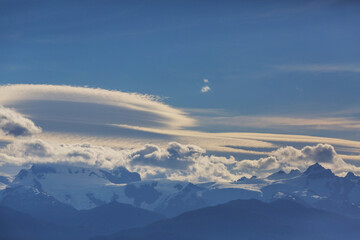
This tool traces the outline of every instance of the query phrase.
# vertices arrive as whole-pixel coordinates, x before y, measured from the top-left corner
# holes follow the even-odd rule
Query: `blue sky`
[[[0,78],[2,84],[23,83],[69,84],[152,94],[169,97],[168,102],[176,107],[195,108],[219,108],[242,114],[314,114],[340,110],[358,106],[360,95],[356,93],[359,88],[360,64],[359,4],[351,1],[224,1],[143,1],[2,1],[0,25],[2,30],[0,37]],[[210,94],[199,94],[203,78],[210,79],[212,90]],[[330,66],[327,70],[319,71],[304,68],[300,70],[292,69],[292,65],[301,66]],[[331,70],[331,66],[344,66],[346,70]]]

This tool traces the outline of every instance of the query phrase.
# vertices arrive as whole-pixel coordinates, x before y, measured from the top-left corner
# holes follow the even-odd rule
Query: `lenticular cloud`
[[[160,101],[158,97],[150,95],[135,93],[128,93],[119,91],[81,87],[50,85],[32,85],[20,84],[18,85],[9,85],[0,87],[0,104],[7,107],[11,106],[17,109],[22,109],[22,113],[30,114],[40,120],[45,121],[49,120],[66,122],[85,122],[95,124],[125,124],[146,127],[152,127],[172,129],[176,129],[193,126],[196,121],[189,117],[182,111],[167,105]],[[66,118],[62,115],[66,114]]]

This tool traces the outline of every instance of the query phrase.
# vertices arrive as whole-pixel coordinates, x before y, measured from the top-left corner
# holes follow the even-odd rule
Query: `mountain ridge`
[[[358,239],[360,232],[360,220],[348,218],[337,214],[311,208],[305,207],[297,203],[287,200],[277,200],[271,203],[267,203],[253,199],[251,200],[236,200],[223,204],[203,208],[185,213],[173,218],[153,223],[144,227],[125,230],[111,236],[94,238],[93,240],[140,240],[151,239],[155,235],[157,240],[163,240],[167,239],[178,240],[193,239],[205,240],[225,239],[223,240],[248,239],[258,240],[263,239],[275,239],[279,240],[292,239],[317,239],[321,240],[342,239],[352,240]]]
[[[149,180],[135,181],[131,176],[128,183],[117,184],[110,181],[104,174],[102,169],[57,165],[34,166],[27,170],[21,170],[12,183],[8,184],[7,189],[0,191],[0,201],[10,195],[9,190],[20,186],[27,187],[46,195],[53,197],[60,202],[71,206],[77,209],[91,209],[115,201],[158,212],[168,217],[172,217],[187,211],[223,203],[237,199],[257,199],[268,202],[283,198],[300,202],[305,205],[340,213],[353,217],[360,217],[360,178],[350,172],[344,177],[335,176],[331,170],[324,168],[320,163],[315,163],[307,168],[302,174],[299,170],[294,169],[287,173],[283,171],[276,172],[264,178],[254,177],[248,178],[244,177],[233,183],[210,183],[196,184],[184,181],[158,180]],[[107,172],[120,178],[126,170],[120,168]],[[127,171],[124,178],[127,179]]]

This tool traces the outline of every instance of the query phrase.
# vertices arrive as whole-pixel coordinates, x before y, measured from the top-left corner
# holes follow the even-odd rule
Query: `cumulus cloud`
[[[200,91],[202,92],[200,93],[205,93],[211,91],[211,89],[209,85],[209,80],[207,79],[203,79],[203,81],[205,85],[202,87]]]
[[[183,145],[175,142],[171,142],[165,149],[159,147],[155,145],[150,145],[148,144],[144,147],[133,152],[130,156],[133,163],[143,165],[150,165],[176,169],[188,169],[189,165],[193,164],[195,159],[199,158],[205,151],[201,148],[197,146],[193,145]]]
[[[337,154],[333,146],[328,144],[319,144],[315,146],[307,146],[301,149],[297,149],[291,146],[280,148],[270,153],[270,157],[261,158],[257,160],[244,160],[237,163],[235,169],[246,173],[258,175],[274,172],[280,170],[289,171],[293,169],[297,169],[304,171],[308,167],[316,162],[321,163],[325,167],[331,169],[335,174],[343,175],[349,171],[352,171],[360,175],[360,168],[346,162]]]
[[[183,180],[194,182],[207,182],[211,181],[218,182],[222,182],[226,181],[229,182],[237,180],[239,177],[232,169],[236,161],[234,157],[229,157],[229,158],[218,156],[210,155],[206,155],[200,157],[196,159],[192,165],[190,165],[186,172],[182,171],[173,171],[168,174],[168,179]]]
[[[12,109],[6,108],[2,106],[0,106],[0,134],[5,135],[9,135],[17,137],[18,136],[29,136],[40,133],[41,132],[41,128],[37,127],[32,121],[24,117],[19,113]]]
[[[169,143],[167,147],[162,147],[148,144],[141,148],[133,149],[118,149],[87,144],[60,144],[33,138],[35,139],[18,139],[3,148],[0,148],[0,166],[4,164],[9,164],[21,166],[36,163],[60,163],[77,165],[82,164],[111,169],[120,166],[139,173],[143,179],[162,178],[166,178],[176,180],[185,180],[198,182],[203,181],[225,181],[236,180],[238,177],[230,172],[229,167],[235,163],[235,159],[231,157],[230,158],[204,155],[206,150],[194,145],[185,145],[174,142]]]
[[[201,88],[201,92],[204,93],[208,92],[212,89],[207,85],[206,85]]]

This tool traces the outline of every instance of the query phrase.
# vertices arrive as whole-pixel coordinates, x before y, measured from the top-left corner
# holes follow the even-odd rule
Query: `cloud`
[[[197,146],[193,145],[184,145],[174,142],[172,142],[164,149],[154,145],[147,144],[142,148],[135,151],[131,154],[132,163],[142,165],[159,166],[167,168],[178,169],[185,169],[194,163],[194,159],[198,158],[205,153],[205,150]]]
[[[200,91],[202,92],[200,93],[205,93],[211,91],[211,89],[209,85],[209,80],[207,79],[203,79],[203,81],[205,85],[202,87]]]
[[[323,130],[333,130],[338,131],[343,130],[360,129],[360,121],[354,118],[346,117],[311,117],[313,118],[278,116],[231,116],[227,117],[208,117],[206,123],[209,125],[215,125],[224,124],[228,126],[246,127],[266,129],[282,129],[287,126],[293,128],[291,129],[298,128],[314,129]]]
[[[207,85],[206,85],[201,88],[201,92],[204,93],[208,92],[212,89]]]
[[[88,144],[60,144],[35,138],[28,139],[17,139],[3,148],[0,148],[0,166],[7,164],[8,165],[24,166],[36,163],[55,163],[77,165],[89,165],[98,167],[111,169],[121,166],[139,173],[143,179],[162,178],[176,180],[185,180],[197,182],[206,181],[232,181],[237,179],[237,176],[230,172],[229,167],[235,164],[235,159],[232,157],[211,156],[205,155],[205,150],[195,145],[184,145],[174,142],[169,143],[167,147],[162,147],[155,145],[146,145],[140,148],[134,149],[119,149]]]
[[[303,135],[287,134],[258,133],[244,132],[216,132],[212,133],[192,130],[168,130],[151,128],[128,126],[121,125],[120,127],[158,134],[166,134],[170,136],[178,142],[190,142],[209,151],[214,151],[222,153],[226,152],[236,154],[270,155],[270,151],[281,146],[287,146],[294,143],[303,145],[310,144],[326,143],[333,145],[342,151],[341,157],[344,159],[360,160],[360,155],[354,155],[353,152],[360,153],[360,142],[358,141],[335,138],[320,137]]]
[[[307,64],[303,65],[275,65],[272,67],[278,70],[285,71],[293,72],[291,71],[308,72],[360,72],[360,65],[358,64]]]
[[[247,154],[267,156],[274,148],[292,143],[311,144],[316,144],[320,142],[334,145],[337,149],[341,147],[353,148],[352,152],[360,149],[360,142],[333,138],[316,137],[300,135],[274,134],[239,132],[208,132],[186,129],[199,122],[211,129],[212,124],[219,126],[232,126],[239,123],[256,128],[268,126],[283,130],[287,123],[290,129],[298,129],[303,123],[307,129],[335,129],[339,128],[357,129],[357,120],[346,118],[318,118],[254,117],[245,116],[224,118],[215,118],[208,116],[195,120],[185,112],[164,104],[155,96],[79,87],[44,85],[9,85],[0,87],[0,103],[24,115],[32,127],[27,128],[31,134],[39,133],[40,128],[35,126],[34,122],[43,129],[38,138],[48,141],[59,142],[71,145],[85,143],[90,143],[95,146],[103,146],[121,148],[135,148],[139,149],[150,143],[166,149],[168,142],[190,143],[208,151],[236,154]],[[360,155],[342,151],[341,157],[345,159],[360,160]],[[0,140],[11,141],[13,135],[3,132]],[[16,128],[19,134],[21,128]],[[29,132],[24,131],[24,136]],[[6,138],[4,134],[9,134]]]
[[[236,162],[233,157],[226,157],[211,155],[205,155],[206,150],[194,145],[184,145],[174,142],[170,142],[166,148],[162,148],[152,145],[147,145],[140,149],[136,150],[130,155],[131,159],[131,163],[138,167],[137,171],[141,172],[143,166],[149,166],[166,168],[159,171],[168,179],[185,181],[198,182],[217,181],[215,182],[232,181],[237,180],[239,177],[231,172],[231,168]],[[148,169],[146,170],[155,171],[153,170]],[[156,172],[155,176],[159,174]],[[149,173],[145,173],[146,176]]]
[[[325,167],[331,169],[335,174],[344,175],[350,171],[360,174],[360,168],[345,162],[336,152],[333,146],[326,144],[318,144],[314,146],[307,146],[301,149],[297,149],[291,146],[280,148],[270,153],[269,157],[257,159],[258,160],[244,160],[237,163],[235,169],[241,172],[246,172],[250,174],[260,175],[274,172],[279,170],[288,171],[295,169],[303,171],[311,165],[317,162],[322,164]]]
[[[142,126],[175,129],[194,126],[195,120],[187,116],[183,111],[169,106],[161,102],[159,97],[144,94],[132,93],[127,93],[119,91],[79,87],[48,85],[32,85],[21,84],[17,85],[0,86],[0,103],[6,107],[11,106],[17,109],[21,109],[21,112],[29,115],[33,118],[38,120],[50,122],[85,122],[88,124],[100,125],[113,124],[132,124]]]
[[[5,135],[9,135],[17,137],[20,136],[29,136],[40,133],[41,132],[41,128],[37,127],[32,121],[24,117],[20,114],[14,110],[0,106],[0,134]]]
[[[344,161],[336,152],[333,146],[326,144],[320,144],[313,146],[307,146],[301,149],[297,149],[293,147],[282,147],[270,153],[268,157],[260,158],[256,160],[243,160],[212,154],[207,154],[205,150],[196,145],[182,144],[175,142],[170,142],[164,147],[153,144],[147,144],[141,147],[132,149],[121,149],[88,144],[64,144],[33,138],[18,138],[11,143],[0,149],[0,165],[15,165],[23,167],[35,163],[59,163],[75,165],[88,165],[111,169],[121,166],[140,174],[143,179],[151,179],[158,178],[196,182],[229,182],[234,181],[245,175],[264,176],[280,170],[289,171],[295,168],[303,171],[309,166],[317,162],[321,163],[324,167],[331,169],[338,175],[343,175],[350,171],[360,175],[360,168]]]
[[[125,156],[126,152],[125,150],[121,151],[106,147],[96,146],[88,144],[59,144],[55,142],[50,142],[35,138],[29,139],[17,139],[3,148],[0,149],[0,165],[9,164],[22,166],[20,165],[38,163],[65,163],[74,164],[79,163],[97,166],[104,168],[113,168],[116,166],[121,166],[126,165]]]

